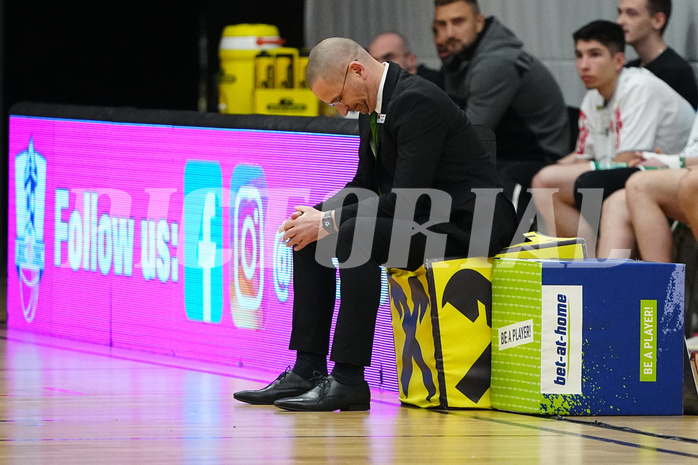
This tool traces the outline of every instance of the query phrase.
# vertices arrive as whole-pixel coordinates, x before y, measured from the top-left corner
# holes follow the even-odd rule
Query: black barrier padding
[[[341,118],[263,115],[251,114],[247,115],[204,113],[193,111],[147,110],[124,107],[106,107],[67,105],[27,102],[20,102],[11,107],[9,115],[16,115],[129,123],[200,127],[248,129],[352,135],[358,135],[358,120]]]
[[[125,107],[107,107],[68,105],[28,102],[19,102],[11,107],[9,115],[15,115],[113,122],[198,127],[270,130],[277,131],[320,133],[329,134],[358,135],[358,123],[356,119],[348,119],[336,117],[311,117],[247,114],[243,115],[231,114],[205,113],[193,111],[148,110]],[[475,125],[476,132],[494,159],[496,151],[496,141],[494,133],[486,127]]]

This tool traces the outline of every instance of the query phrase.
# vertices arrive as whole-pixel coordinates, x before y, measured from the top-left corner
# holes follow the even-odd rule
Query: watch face
[[[323,227],[326,231],[330,232],[332,222],[330,214],[332,213],[328,214],[326,213],[323,217],[322,221]]]

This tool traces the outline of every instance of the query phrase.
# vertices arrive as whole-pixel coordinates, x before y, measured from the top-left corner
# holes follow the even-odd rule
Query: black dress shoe
[[[322,376],[315,377],[309,380],[298,375],[288,369],[279,375],[277,379],[262,389],[258,390],[246,390],[235,392],[232,396],[239,401],[257,405],[272,405],[277,399],[296,396],[305,393],[316,386],[318,382],[322,380]]]
[[[363,380],[361,384],[354,386],[350,386],[339,383],[332,375],[326,377],[321,381],[312,389],[305,393],[294,397],[289,397],[280,399],[274,402],[274,405],[285,410],[298,411],[332,411],[337,410],[364,411],[370,409],[370,391],[367,383]]]

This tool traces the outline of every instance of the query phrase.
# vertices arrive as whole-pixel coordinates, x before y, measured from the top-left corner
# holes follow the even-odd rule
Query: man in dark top
[[[537,59],[523,49],[523,43],[508,29],[494,17],[485,19],[476,0],[435,0],[435,12],[433,26],[434,40],[443,64],[442,71],[445,75],[445,92],[463,109],[474,124],[481,124],[493,130],[497,140],[497,165],[506,193],[510,195],[518,191],[517,184],[524,193],[529,188],[531,179],[538,170],[567,154],[570,146],[570,133],[566,106],[560,88],[549,70]],[[520,215],[524,211],[528,198],[522,198],[516,207]]]
[[[626,42],[632,46],[638,55],[637,59],[626,63],[626,67],[644,67],[668,84],[689,102],[694,109],[698,108],[698,86],[691,65],[663,41],[663,34],[668,24],[672,8],[672,0],[621,0],[619,4],[617,23],[624,29]]]
[[[415,270],[429,257],[490,256],[509,244],[516,229],[516,218],[511,204],[499,191],[501,184],[493,161],[464,112],[437,86],[404,70],[394,63],[379,63],[354,41],[343,38],[328,38],[319,43],[310,54],[306,74],[309,87],[318,98],[345,115],[349,111],[360,111],[358,164],[355,177],[340,192],[316,207],[298,206],[280,228],[287,246],[293,247],[293,278],[294,298],[290,349],[296,351],[296,365],[263,389],[235,392],[236,400],[254,404],[272,404],[287,410],[369,410],[370,392],[364,377],[364,367],[370,365],[372,345],[381,289],[380,265]],[[341,299],[329,358],[336,363],[327,377],[327,358],[336,291],[336,270],[328,254],[336,254],[339,265]]]
[[[368,52],[379,62],[384,62],[391,61],[395,63],[412,74],[415,74],[433,82],[443,89],[443,77],[440,71],[429,68],[422,64],[418,64],[416,55],[412,52],[407,40],[402,34],[390,31],[382,33],[376,36],[371,42],[368,48]]]

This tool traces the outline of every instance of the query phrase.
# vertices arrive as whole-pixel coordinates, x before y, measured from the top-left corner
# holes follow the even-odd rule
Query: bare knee
[[[622,189],[611,194],[603,203],[602,210],[602,218],[618,218],[627,216],[627,207],[626,190]]]
[[[531,183],[531,187],[535,189],[538,188],[547,188],[554,187],[556,178],[555,173],[554,175],[556,166],[552,166],[544,167],[534,176]]]
[[[544,169],[540,171],[532,178],[531,185],[532,189],[544,188],[545,186],[544,182],[545,182],[544,176],[542,172],[545,168],[542,168]]]
[[[690,170],[686,175],[682,176],[678,183],[677,193],[679,199],[682,204],[695,202],[698,197],[698,171]]]
[[[647,186],[642,172],[632,174],[626,182],[625,187],[627,198],[631,200],[636,197],[644,194]]]

